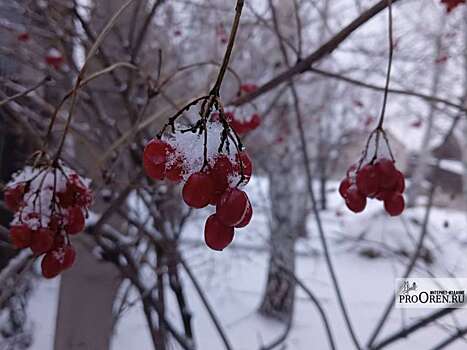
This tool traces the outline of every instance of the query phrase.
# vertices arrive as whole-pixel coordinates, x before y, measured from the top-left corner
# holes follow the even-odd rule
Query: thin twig
[[[48,76],[47,76],[42,79],[39,82],[28,89],[22,92],[20,92],[5,99],[1,101],[0,102],[0,107],[10,102],[25,96],[34,91],[51,80],[52,79]]]

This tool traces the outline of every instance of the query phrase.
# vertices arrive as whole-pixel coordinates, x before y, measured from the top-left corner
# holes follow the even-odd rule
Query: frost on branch
[[[84,231],[85,221],[92,199],[92,195],[89,187],[90,181],[81,177],[71,169],[58,162],[56,166],[47,165],[38,167],[27,166],[22,170],[14,175],[12,180],[6,186],[4,192],[5,204],[10,211],[14,213],[14,218],[10,226],[11,241],[16,248],[30,248],[36,256],[45,254],[41,265],[43,275],[48,278],[54,277],[64,270],[72,266],[75,259],[75,252],[71,244],[69,236]]]

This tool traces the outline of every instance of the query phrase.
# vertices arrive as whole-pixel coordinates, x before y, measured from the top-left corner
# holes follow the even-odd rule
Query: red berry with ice
[[[246,193],[238,187],[246,186],[252,175],[253,167],[251,159],[243,148],[237,134],[241,131],[254,129],[260,125],[261,117],[254,113],[250,119],[240,119],[232,112],[221,112],[202,114],[202,118],[192,122],[188,125],[175,123],[172,119],[165,125],[158,138],[151,141],[146,145],[143,155],[143,166],[147,175],[156,180],[170,180],[176,183],[181,182],[182,188],[182,198],[189,207],[197,209],[205,208],[210,204],[216,206],[216,213],[210,216],[206,222],[205,235],[206,244],[211,248],[217,250],[222,250],[231,242],[234,236],[234,228],[242,228],[249,224],[253,215],[253,209]],[[172,133],[164,133],[169,126]]]
[[[14,212],[14,218],[10,225],[10,236],[13,244],[17,249],[30,248],[35,255],[46,254],[41,264],[43,275],[48,278],[53,277],[72,265],[75,259],[75,252],[71,244],[69,235],[74,235],[83,231],[85,226],[85,218],[92,201],[92,195],[89,186],[90,181],[79,176],[76,172],[65,166],[62,162],[58,161],[53,165],[45,165],[38,167],[32,167],[28,166],[14,175],[12,181],[6,185],[4,195],[8,208]]]

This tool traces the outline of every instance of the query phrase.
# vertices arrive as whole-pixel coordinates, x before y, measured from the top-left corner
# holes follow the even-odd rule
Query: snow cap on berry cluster
[[[28,183],[27,192],[24,193],[22,209],[15,213],[12,225],[23,224],[33,230],[48,226],[51,220],[52,212],[60,212],[62,209],[58,205],[57,193],[65,192],[68,182],[73,178],[79,180],[84,187],[89,188],[90,183],[89,179],[80,177],[76,172],[60,163],[59,168],[47,167],[43,167],[35,168],[28,165],[20,171],[14,174],[12,180],[7,184],[6,188],[13,188],[19,185]],[[55,203],[52,202],[55,195]]]
[[[184,132],[177,131],[164,140],[172,146],[184,160],[186,173],[184,175],[185,180],[192,174],[199,171],[202,168],[204,160],[204,135],[191,132]],[[218,149],[220,145],[220,136],[223,130],[223,125],[219,122],[215,121],[207,123],[207,157],[208,161],[211,166],[214,164],[215,157],[219,154]],[[235,156],[237,152],[232,141],[230,139],[230,154],[228,156],[233,163],[235,160]],[[167,165],[169,165],[175,160],[175,156],[174,159],[168,159]],[[182,127],[178,125],[176,128],[181,129]]]

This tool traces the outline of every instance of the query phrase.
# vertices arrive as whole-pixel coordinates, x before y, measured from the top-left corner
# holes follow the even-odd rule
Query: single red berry
[[[62,269],[67,269],[71,267],[74,263],[76,258],[76,252],[72,245],[66,245],[63,249],[63,256]]]
[[[250,131],[250,129],[247,123],[242,122],[236,119],[232,119],[234,120],[230,121],[230,125],[235,132],[240,135],[242,135]]]
[[[249,200],[248,203],[248,205],[246,213],[243,220],[238,224],[234,226],[237,228],[242,228],[247,226],[250,222],[252,218],[253,214],[253,209],[251,204]]]
[[[224,224],[228,226],[234,226],[240,224],[244,219],[246,215],[249,204],[249,200],[247,194],[243,191],[236,188],[231,188],[226,191],[221,197],[218,202],[216,206],[216,214],[218,219]]]
[[[260,126],[261,122],[261,118],[258,113],[257,115],[255,112],[248,123],[248,125],[250,130],[254,130]]]
[[[48,53],[45,58],[46,63],[54,68],[58,70],[63,65],[64,61],[63,55],[56,49],[50,49]]]
[[[54,241],[53,237],[54,233],[50,230],[45,228],[40,228],[40,229],[32,232],[32,240],[30,248],[34,253],[39,255],[45,253],[51,249],[53,245]]]
[[[58,255],[56,251],[51,251],[46,254],[43,258],[41,263],[41,267],[42,275],[46,278],[50,279],[55,277],[61,273],[62,269],[62,264]]]
[[[167,156],[173,149],[171,145],[164,141],[156,139],[149,142],[146,146],[143,153],[143,164],[146,174],[150,177],[157,180],[163,180],[165,176],[166,168]]]
[[[368,164],[363,167],[357,172],[356,180],[356,184],[359,192],[366,196],[368,196],[377,192],[379,188],[379,180],[378,173],[376,170],[375,166],[371,165],[372,164]]]
[[[76,174],[70,175],[64,192],[57,193],[58,200],[61,207],[65,209],[74,206],[78,206],[82,208],[89,207],[92,201],[92,196],[90,190],[84,185]]]
[[[246,93],[251,93],[257,90],[257,85],[255,84],[248,83],[240,85],[240,91]]]
[[[213,215],[209,216],[205,224],[204,237],[205,235],[205,241],[208,247],[214,250],[220,251],[227,247],[232,241],[234,237],[234,228],[226,226],[218,219],[216,214],[211,214]]]
[[[378,175],[380,188],[390,190],[395,186],[397,179],[397,171],[394,165],[394,162],[388,159],[383,158],[378,160],[375,164],[375,168]]]
[[[66,232],[71,235],[74,235],[79,233],[83,231],[85,227],[85,218],[82,209],[78,207],[73,207],[68,210],[67,221],[67,223],[65,227]]]
[[[214,165],[211,170],[210,174],[215,186],[216,195],[221,195],[226,190],[229,185],[229,178],[234,172],[234,167],[230,159],[226,155],[220,154],[215,159]]]
[[[167,166],[166,172],[165,174],[167,179],[174,182],[178,182],[182,180],[183,178],[184,168],[184,164],[183,160],[184,159],[179,156],[174,156],[177,157],[173,160],[171,164]]]
[[[388,214],[392,216],[396,216],[400,215],[403,211],[405,207],[405,202],[404,198],[400,193],[394,192],[393,191],[392,195],[387,197],[384,201],[384,207]]]
[[[10,227],[10,238],[14,247],[18,249],[26,248],[30,246],[31,244],[32,237],[32,233],[30,229],[25,225],[17,225]]]
[[[253,165],[251,160],[247,152],[245,151],[236,154],[236,163],[234,167],[235,171],[240,175],[241,175],[241,165],[243,165],[244,184],[248,183],[252,175],[253,169]]]
[[[348,189],[347,193],[347,197],[345,198],[345,202],[348,208],[352,211],[356,213],[362,212],[365,209],[366,205],[366,199],[364,195],[359,192],[358,191],[356,187],[353,186]]]
[[[202,172],[196,172],[189,177],[183,188],[182,192],[182,196],[184,200],[187,205],[193,208],[203,208],[209,204],[214,194],[214,184],[209,174]]]
[[[341,181],[341,182],[339,186],[339,192],[341,196],[345,199],[347,195],[347,192],[349,188],[352,184],[351,180],[347,177]]]
[[[30,36],[28,32],[22,32],[18,34],[17,39],[18,41],[22,42],[26,42],[30,40]]]
[[[402,193],[405,191],[405,179],[403,173],[397,170],[396,171],[396,177],[397,179],[395,187],[395,192]]]
[[[19,210],[22,204],[25,186],[22,184],[20,184],[13,187],[8,187],[4,192],[4,201],[7,208],[9,210],[12,212],[15,212]]]

